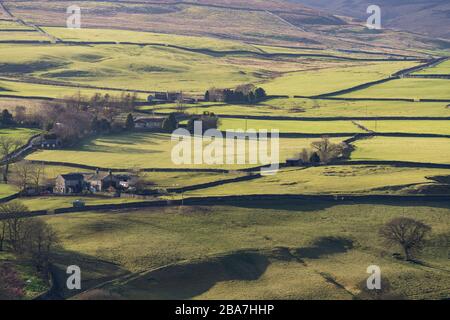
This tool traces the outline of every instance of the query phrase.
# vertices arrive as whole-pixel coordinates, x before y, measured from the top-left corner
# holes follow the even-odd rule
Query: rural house
[[[182,99],[182,93],[180,92],[156,92],[154,96],[154,99],[168,102],[174,102]]]
[[[84,174],[84,178],[86,182],[88,189],[92,192],[106,192],[112,187],[115,189],[128,189],[130,186],[131,176],[123,174],[121,175],[113,175],[111,171],[107,173],[103,173],[98,170],[94,173]]]
[[[135,121],[135,129],[146,130],[156,130],[154,131],[161,130],[163,127],[163,123],[166,118],[156,117],[152,117],[150,118],[140,118],[136,120]]]
[[[99,192],[104,191],[111,187],[111,186],[115,186],[115,178],[112,174],[111,172],[107,173],[101,173],[98,169],[95,173],[83,174],[84,178],[90,191],[95,192]]]
[[[56,135],[52,134],[47,134],[49,135],[43,135],[39,138],[37,140],[35,143],[39,148],[46,149],[56,149],[61,147],[62,145],[62,141]]]
[[[76,173],[69,174],[63,174],[58,176],[55,183],[54,192],[60,194],[72,194],[81,193],[84,189],[84,178],[82,174]]]

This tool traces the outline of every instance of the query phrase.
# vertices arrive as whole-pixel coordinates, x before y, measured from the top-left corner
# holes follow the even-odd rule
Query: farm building
[[[135,121],[135,127],[136,129],[147,130],[161,130],[163,126],[163,123],[166,118],[157,117],[154,117],[150,118],[140,118],[136,120]]]
[[[89,190],[93,192],[100,192],[106,190],[112,186],[115,185],[115,179],[111,172],[107,173],[102,173],[97,170],[95,173],[83,174],[84,178],[84,179]]]
[[[152,98],[151,100],[156,100],[170,102],[174,102],[182,99],[183,96],[181,92],[156,92]]]
[[[115,175],[110,172],[108,173],[103,173],[98,170],[94,173],[75,173],[60,175],[56,178],[54,192],[58,194],[76,194],[81,193],[84,191],[89,191],[93,193],[98,192],[106,192],[112,188],[117,189],[125,190],[129,189],[132,185],[133,178],[127,174]]]
[[[85,184],[83,175],[78,173],[67,174],[59,175],[56,179],[54,190],[55,193],[62,194],[70,194],[81,193],[84,189]]]
[[[114,175],[111,171],[107,173],[103,173],[98,170],[94,173],[84,174],[84,179],[88,189],[92,192],[103,192],[107,191],[112,187],[116,189],[128,189],[130,186],[131,176],[123,174],[119,175]]]
[[[61,147],[62,145],[62,141],[56,135],[52,134],[47,134],[49,135],[43,135],[39,138],[37,140],[34,144],[39,148],[46,149],[56,149]]]

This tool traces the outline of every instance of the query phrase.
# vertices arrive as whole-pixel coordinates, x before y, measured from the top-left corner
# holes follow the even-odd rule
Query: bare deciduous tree
[[[6,236],[8,241],[13,251],[19,253],[23,252],[24,228],[24,223],[26,216],[28,212],[28,208],[19,202],[11,202],[9,203],[5,203],[0,205],[0,220],[2,224],[6,229]]]
[[[13,167],[13,176],[12,180],[15,185],[22,191],[26,190],[31,183],[32,167],[31,163],[24,161],[20,161],[22,162],[16,163]]]
[[[15,172],[13,181],[21,190],[25,191],[30,187],[34,188],[36,192],[38,192],[44,179],[45,170],[45,166],[41,164],[34,164],[30,162],[26,161],[22,161],[14,164],[14,172]]]
[[[0,157],[2,158],[3,164],[3,181],[8,184],[8,179],[9,169],[10,165],[13,160],[12,155],[18,151],[23,144],[23,142],[19,140],[6,137],[0,137]]]
[[[22,106],[16,106],[15,109],[14,113],[14,117],[17,123],[24,123],[27,119],[27,111],[26,107]]]
[[[322,140],[313,142],[311,145],[313,149],[315,149],[319,156],[321,161],[322,162],[326,164],[340,157],[343,152],[344,148],[345,147],[341,144],[337,144],[333,143],[326,137],[325,136]]]
[[[31,261],[38,271],[47,271],[50,260],[50,255],[53,249],[58,243],[58,238],[55,232],[50,226],[40,219],[36,218],[27,218],[24,224],[23,231],[24,235],[23,240],[23,255],[31,260]]]
[[[406,260],[410,261],[415,257],[413,256],[425,246],[426,238],[433,228],[419,221],[409,218],[402,218],[404,217],[394,219],[380,228],[379,232],[380,236],[384,238],[386,244],[390,246],[397,245],[401,246],[404,252]]]
[[[6,237],[7,225],[6,220],[4,220],[1,218],[4,218],[0,215],[0,223],[0,251],[3,251],[4,249],[4,244]]]
[[[33,187],[38,192],[40,189],[45,179],[45,165],[43,164],[33,164],[32,167],[31,183]]]

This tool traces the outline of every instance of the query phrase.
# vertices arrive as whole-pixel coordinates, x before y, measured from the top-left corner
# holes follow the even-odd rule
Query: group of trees
[[[303,148],[299,155],[299,160],[304,164],[315,164],[319,163],[328,164],[335,160],[340,159],[347,158],[351,152],[352,147],[344,143],[333,143],[328,137],[323,137],[321,140],[312,142],[311,148]]]
[[[9,251],[18,256],[29,261],[36,269],[36,271],[41,272],[46,275],[50,261],[52,251],[58,243],[58,239],[56,234],[49,225],[39,218],[28,217],[29,211],[24,205],[19,202],[11,202],[0,205],[0,251]]]
[[[265,99],[267,95],[264,89],[259,87],[259,88],[251,84],[246,85],[241,85],[233,89],[222,89],[212,88],[205,92],[205,101],[215,102],[238,103],[247,103],[251,104],[259,102]]]
[[[4,109],[1,114],[0,117],[0,125],[4,127],[5,126],[10,126],[15,124],[14,118],[12,114],[6,109]]]
[[[135,94],[133,95],[124,93],[119,96],[101,95],[97,93],[90,97],[83,96],[79,94],[77,95],[66,97],[62,100],[49,102],[40,108],[39,113],[34,115],[33,121],[37,123],[41,128],[57,135],[65,144],[70,144],[91,134],[100,134],[119,131],[134,127],[134,121],[131,114],[134,105],[137,98]],[[125,121],[119,116],[128,112],[128,117]]]
[[[211,129],[217,129],[220,125],[220,119],[213,113],[208,112],[204,112],[203,116],[199,116],[191,117],[189,120],[187,125],[187,129],[189,132],[194,133],[195,129],[195,122],[201,122],[202,124],[202,134],[208,130]]]
[[[13,166],[14,172],[12,181],[20,190],[25,191],[33,189],[35,193],[40,191],[44,183],[46,178],[45,173],[45,166],[42,164],[36,164],[26,161],[22,161],[17,163]]]
[[[164,131],[168,133],[171,133],[178,128],[178,122],[176,118],[176,114],[175,113],[171,113],[164,121],[162,126]]]

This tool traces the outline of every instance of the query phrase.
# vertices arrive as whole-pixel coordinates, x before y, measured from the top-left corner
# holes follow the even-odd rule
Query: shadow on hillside
[[[336,200],[336,201],[316,199],[310,200],[269,200],[247,201],[233,201],[230,205],[237,207],[255,209],[295,211],[304,212],[317,211],[326,209],[341,205],[351,206],[364,205],[380,205],[400,207],[417,207],[444,208],[450,209],[450,202],[428,201],[416,201],[412,200],[404,201],[395,200],[387,196],[385,200],[366,200],[362,199],[360,200],[344,201]],[[361,210],[359,209],[355,209],[355,213]]]
[[[110,289],[124,297],[132,299],[159,300],[173,299],[178,300],[182,300],[191,299],[204,293],[213,287],[216,283],[224,281],[254,281],[259,279],[265,272],[270,263],[269,257],[261,253],[254,251],[243,251],[227,255],[194,262],[174,265],[165,267],[158,270],[152,271],[129,281],[116,288],[112,287]]]
[[[345,253],[353,248],[353,241],[349,239],[341,237],[322,237],[316,239],[313,243],[311,247],[301,248],[295,250],[295,255],[301,258],[315,259],[319,259],[324,256],[335,254]]]
[[[329,208],[343,203],[337,203],[333,201],[296,201],[296,203],[292,203],[292,201],[280,200],[259,200],[257,201],[234,201],[230,202],[230,205],[237,207],[252,209],[257,209],[285,211],[299,211],[304,212],[324,210],[324,209]]]
[[[76,252],[66,251],[59,251],[58,253],[54,254],[52,258],[53,262],[51,268],[53,287],[47,295],[40,298],[43,300],[59,300],[69,298],[105,282],[121,277],[130,273],[128,270],[124,269],[117,265],[107,261],[100,260],[95,257],[81,254]],[[67,280],[70,275],[66,273],[68,266],[78,266],[81,271],[81,290],[69,290],[67,287]]]
[[[329,255],[344,253],[354,248],[352,240],[338,237],[323,237],[315,240],[311,247],[294,249],[278,247],[270,251],[247,250],[209,258],[166,266],[145,273],[128,275],[99,287],[97,292],[90,290],[75,298],[92,297],[98,297],[102,295],[119,297],[119,299],[162,300],[187,300],[195,298],[207,292],[217,284],[221,282],[232,281],[257,281],[264,275],[270,264],[276,261],[295,261],[306,267],[306,263],[301,258],[317,259]]]

